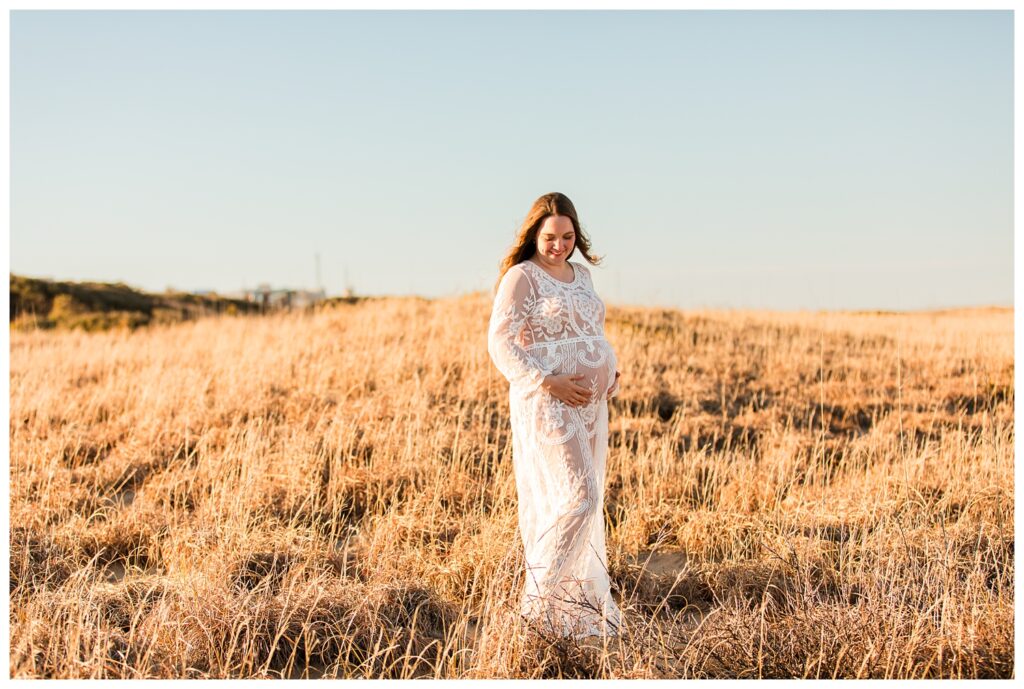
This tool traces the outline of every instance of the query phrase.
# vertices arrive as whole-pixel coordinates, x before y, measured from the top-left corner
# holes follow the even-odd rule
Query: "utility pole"
[[[347,264],[343,267],[344,283],[343,296],[348,297],[354,296],[354,291],[349,281],[349,274]]]

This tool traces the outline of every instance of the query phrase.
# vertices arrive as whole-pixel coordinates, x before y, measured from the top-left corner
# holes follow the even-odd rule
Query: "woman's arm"
[[[495,365],[511,385],[517,386],[529,392],[538,389],[552,371],[541,364],[516,342],[516,338],[524,326],[528,314],[534,303],[535,296],[528,278],[519,268],[513,266],[503,276],[496,294],[488,330],[488,352]]]

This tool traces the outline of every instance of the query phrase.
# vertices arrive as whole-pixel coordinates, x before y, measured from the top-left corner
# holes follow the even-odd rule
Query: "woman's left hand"
[[[612,386],[610,387],[606,396],[606,399],[610,399],[612,397],[617,395],[619,390],[619,384],[620,372],[616,371],[615,375],[615,379]]]

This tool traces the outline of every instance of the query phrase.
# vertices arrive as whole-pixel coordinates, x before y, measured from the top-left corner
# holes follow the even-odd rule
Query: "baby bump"
[[[576,373],[585,376],[579,382],[589,389],[598,400],[603,399],[613,384],[617,362],[613,349],[607,341],[602,339],[579,344],[576,353]]]
[[[589,393],[590,398],[587,404],[570,406],[549,392],[540,390],[523,402],[532,406],[531,416],[536,439],[544,445],[559,445],[567,442],[580,431],[586,437],[594,437],[599,404],[606,399],[609,388],[613,385],[616,366],[616,358],[611,346],[604,338],[548,343],[535,353],[541,364],[556,375],[569,374],[580,375],[576,382],[584,387]]]
[[[556,375],[571,373],[584,376],[578,382],[586,387],[599,397],[603,397],[614,382],[617,360],[612,347],[603,337],[594,339],[547,343],[531,352],[539,361],[539,363]]]

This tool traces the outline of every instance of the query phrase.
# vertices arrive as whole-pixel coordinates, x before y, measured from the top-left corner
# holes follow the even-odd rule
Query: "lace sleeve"
[[[496,294],[488,330],[488,352],[495,365],[511,385],[519,387],[528,392],[539,388],[545,377],[553,371],[543,366],[516,341],[536,298],[528,277],[519,268],[511,267],[503,277]]]

